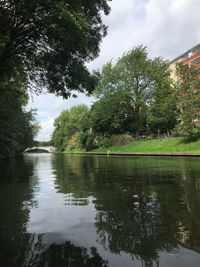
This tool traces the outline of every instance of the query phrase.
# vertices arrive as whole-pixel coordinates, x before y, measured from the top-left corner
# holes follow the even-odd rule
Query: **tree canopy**
[[[164,102],[171,91],[171,87],[168,71],[168,64],[160,58],[150,59],[147,52],[146,47],[138,46],[123,55],[122,57],[117,60],[116,64],[112,64],[112,62],[107,63],[103,68],[101,73],[100,78],[96,91],[97,96],[101,99],[107,99],[114,95],[118,95],[119,99],[126,99],[126,103],[131,103],[133,116],[132,117],[132,122],[134,125],[134,131],[137,136],[143,133],[147,130],[147,123],[148,109],[155,100],[157,94],[158,96],[158,91],[162,91],[166,93],[162,95]],[[154,115],[158,121],[163,116],[161,111],[155,114]],[[111,101],[109,105],[113,105]],[[169,121],[169,118],[165,119]],[[165,107],[160,107],[161,109]]]
[[[53,136],[54,145],[61,150],[67,150],[73,147],[85,148],[87,150],[102,146],[108,146],[111,144],[119,144],[123,138],[126,143],[133,141],[133,136],[138,137],[170,133],[174,128],[177,122],[176,117],[177,113],[176,98],[176,94],[169,76],[168,69],[168,62],[164,61],[160,58],[149,59],[146,47],[139,46],[126,53],[114,63],[109,62],[104,66],[99,74],[99,80],[94,93],[98,100],[88,109],[82,106],[78,106],[65,111],[55,120],[55,128]]]
[[[102,13],[108,14],[110,9],[107,3],[110,0],[78,0],[74,1],[68,0],[6,0],[0,0],[0,79],[10,71],[14,72],[18,72],[19,66],[23,68],[30,82],[37,85],[37,88],[44,86],[48,88],[49,92],[55,93],[66,98],[70,96],[72,90],[84,91],[91,92],[94,87],[95,77],[89,73],[84,63],[93,59],[98,55],[99,49],[99,44],[102,38],[106,33],[106,27],[101,20]]]
[[[99,52],[99,45],[106,32],[106,27],[102,21],[102,15],[109,13],[110,9],[108,5],[108,0],[38,0],[0,0],[0,112],[0,145],[1,143],[0,155],[8,155],[20,152],[28,146],[32,144],[34,135],[39,126],[35,124],[32,110],[28,112],[24,110],[28,99],[28,89],[38,92],[42,92],[43,88],[49,92],[67,98],[71,95],[73,90],[89,93],[94,89],[97,79],[95,74],[91,74],[86,67],[85,63],[90,61],[97,57]]]

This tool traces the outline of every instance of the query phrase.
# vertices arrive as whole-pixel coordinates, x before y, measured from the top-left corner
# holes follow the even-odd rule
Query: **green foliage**
[[[162,79],[162,83],[155,87],[155,89],[152,104],[149,106],[147,120],[150,132],[153,133],[162,133],[160,134],[166,133],[172,131],[175,127],[177,123],[177,105],[176,107],[177,101],[176,91],[173,87],[170,80],[169,79],[167,74],[166,73]],[[167,72],[167,66],[165,65],[162,67],[165,68],[165,73]]]
[[[113,145],[126,145],[132,142],[133,140],[133,139],[130,135],[126,134],[116,135],[109,135],[97,134],[89,132],[84,132],[86,133],[82,133],[80,137],[80,142],[83,148],[86,148],[86,150],[90,150],[101,147],[101,148],[105,148],[110,146]]]
[[[47,88],[50,93],[55,93],[66,98],[70,96],[72,90],[90,93],[93,89],[97,79],[96,75],[89,73],[84,63],[97,57],[99,50],[99,44],[102,38],[106,33],[106,27],[103,23],[101,17],[103,13],[107,15],[110,9],[106,0],[83,1],[81,0],[74,1],[66,0],[49,0],[45,1],[41,0],[34,1],[20,0],[9,0],[7,1],[0,1],[0,110],[0,154],[14,154],[22,151],[26,146],[31,144],[34,136],[38,130],[38,126],[33,120],[33,112],[25,112],[24,107],[28,99],[27,91],[31,87],[32,90],[41,91],[41,88]],[[65,136],[69,137],[83,125],[87,129],[86,122],[80,120],[78,126],[72,123],[77,120],[69,114],[70,124],[66,127],[62,128],[62,122],[56,121],[57,130],[54,134],[54,141],[57,147],[63,149],[67,144],[67,140],[63,140]]]
[[[177,88],[178,98],[179,118],[178,118],[180,123],[177,128],[179,132],[184,136],[189,139],[195,139],[199,137],[200,137],[200,80],[197,76],[197,74],[196,70],[186,65],[187,66],[183,66],[179,65],[178,71],[180,78],[180,83],[178,87]]]
[[[24,110],[23,105],[26,102],[27,96],[25,92],[22,89],[16,90],[10,88],[10,90],[5,91],[0,89],[0,150],[0,157],[14,155],[20,153],[27,147],[32,145],[34,136],[36,135],[39,129],[38,125],[34,119],[34,111],[28,111],[28,112]]]
[[[130,100],[125,98],[124,95],[115,94],[110,96],[105,97],[94,103],[91,109],[91,126],[94,132],[99,133],[113,134],[124,133],[128,131],[132,131],[133,129],[133,118],[134,114],[133,114]]]
[[[83,132],[81,133],[79,142],[82,148],[85,148],[87,152],[88,151],[99,147],[107,147],[111,145],[110,140],[110,136],[108,136],[100,134],[96,134],[93,132],[92,132],[86,131],[88,132]]]
[[[35,110],[27,111],[24,109],[28,101],[28,92],[27,94],[28,83],[27,76],[24,70],[24,67],[22,63],[19,59],[13,60],[8,60],[6,64],[1,63],[4,61],[1,56],[2,51],[4,44],[5,44],[1,35],[2,31],[1,24],[0,25],[0,40],[3,42],[0,42],[0,157],[15,155],[22,152],[26,147],[33,145],[33,140],[39,129],[39,124],[35,121],[34,116]],[[0,21],[3,19],[0,15]],[[0,9],[2,4],[0,3]]]
[[[101,17],[103,13],[107,15],[110,10],[106,0],[101,0],[85,1],[79,0],[75,1],[65,0],[37,0],[32,1],[22,0],[0,1],[0,79],[10,71],[19,70],[19,66],[21,66],[30,80],[37,84],[37,88],[41,88],[41,84],[48,88],[49,92],[55,93],[66,98],[70,96],[72,89],[83,92],[85,88],[89,93],[93,89],[96,78],[89,73],[84,63],[89,61],[97,57],[99,50],[99,44],[102,38],[106,33],[106,27],[103,23]]]
[[[110,136],[103,135],[99,135],[98,137],[97,135],[97,146],[100,147],[106,147],[110,146]]]
[[[85,131],[87,132],[82,132],[80,135],[80,143],[81,147],[85,148],[87,151],[90,150],[97,148],[98,146],[97,136],[93,133],[89,131]]]
[[[157,134],[169,135],[178,129],[177,133],[191,139],[194,139],[200,136],[200,79],[197,78],[196,71],[185,66],[180,67],[179,72],[181,83],[176,89],[169,77],[168,63],[159,58],[149,59],[145,46],[139,46],[126,53],[113,64],[110,62],[105,65],[99,75],[99,81],[95,93],[98,99],[92,106],[90,111],[82,110],[70,112],[71,111],[64,111],[55,122],[56,129],[53,136],[54,144],[58,149],[65,150],[68,146],[73,148],[79,146],[88,150],[98,147],[106,147],[112,144],[125,145],[132,141],[132,136],[138,137],[153,136]],[[177,129],[176,127],[178,119],[181,123]],[[73,135],[78,132],[76,139]],[[177,119],[178,114],[181,116]],[[81,114],[84,114],[81,118]]]
[[[55,129],[52,136],[52,144],[56,147],[61,151],[64,151],[70,143],[69,144],[70,140],[75,133],[87,130],[89,126],[88,125],[88,113],[89,111],[87,106],[85,105],[78,105],[73,107],[68,110],[63,111],[60,115],[55,121],[54,123]]]
[[[75,148],[79,148],[80,146],[79,141],[80,137],[80,133],[78,132],[76,132],[72,134],[69,140],[67,145],[67,149],[71,150]]]
[[[153,101],[153,97],[156,91],[157,90],[163,90],[163,78],[168,87],[168,72],[167,63],[159,58],[149,59],[145,46],[139,46],[126,53],[120,58],[118,60],[114,66],[110,61],[103,68],[96,91],[97,96],[104,101],[107,101],[113,97],[118,97],[118,102],[122,100],[129,111],[128,114],[132,113],[132,130],[135,135],[144,134],[147,130],[147,108]],[[122,129],[121,132],[125,132],[120,123],[116,126]],[[114,114],[107,111],[107,116],[111,116]],[[110,105],[112,105],[112,101],[110,101]],[[119,128],[117,133],[120,133]],[[119,109],[121,109],[120,105]]]
[[[112,135],[110,139],[110,144],[113,145],[128,145],[129,143],[133,142],[133,137],[127,134],[123,134],[119,135]]]

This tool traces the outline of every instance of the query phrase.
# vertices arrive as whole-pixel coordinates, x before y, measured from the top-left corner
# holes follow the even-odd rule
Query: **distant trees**
[[[56,146],[65,149],[71,145],[75,146],[75,144],[87,149],[91,149],[95,147],[107,146],[113,143],[121,143],[122,138],[126,139],[124,143],[130,142],[133,137],[157,136],[164,134],[170,135],[174,130],[174,133],[187,137],[196,137],[200,136],[200,79],[198,79],[195,70],[186,66],[180,66],[179,71],[180,82],[178,86],[175,86],[169,75],[168,63],[159,58],[149,59],[145,46],[140,46],[134,48],[117,60],[115,64],[111,62],[107,63],[99,74],[99,80],[94,93],[98,100],[92,105],[91,109],[75,111],[78,107],[63,112],[55,122],[56,128],[53,135],[53,139],[58,140],[62,140],[62,146],[59,142]],[[74,113],[77,120],[73,121],[68,118]],[[84,119],[79,119],[81,114],[85,114]],[[64,122],[62,127],[60,123],[60,119]]]
[[[56,147],[61,151],[62,151],[68,147],[66,146],[71,146],[75,147],[79,145],[79,134],[89,129],[89,127],[88,122],[89,124],[88,118],[89,108],[85,105],[81,104],[73,107],[68,110],[63,111],[55,121],[54,123],[55,129],[52,136],[52,144]]]
[[[102,71],[99,75],[99,81],[95,91],[95,94],[98,99],[92,106],[90,110],[83,106],[78,106],[65,111],[55,120],[55,130],[52,137],[53,143],[59,149],[64,150],[73,146],[78,145],[88,149],[94,148],[96,146],[101,146],[108,145],[111,135],[128,134],[136,136],[162,133],[166,133],[174,128],[176,120],[176,113],[175,96],[172,90],[171,83],[168,73],[168,64],[159,58],[153,59],[149,59],[145,47],[139,46],[130,51],[117,60],[116,64],[108,63],[103,67]],[[126,135],[126,140],[133,140],[130,138]],[[116,141],[116,138],[111,139]]]

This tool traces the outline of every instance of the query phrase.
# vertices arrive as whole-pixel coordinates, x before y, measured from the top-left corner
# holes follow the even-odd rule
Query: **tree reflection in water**
[[[1,169],[0,178],[0,237],[0,265],[4,267],[21,266],[23,261],[23,252],[26,246],[27,238],[26,229],[26,225],[29,217],[30,207],[34,205],[33,198],[34,192],[34,188],[37,184],[37,176],[33,177],[34,161],[27,159],[20,158],[17,160],[14,159],[0,160],[0,171]]]
[[[97,252],[96,248],[94,247],[87,249],[83,247],[79,247],[74,245],[69,242],[65,242],[64,244],[58,244],[54,243],[48,244],[45,241],[46,235],[31,235],[29,238],[29,243],[26,249],[24,257],[24,262],[21,267],[33,266],[36,267],[44,266],[55,267],[64,267],[62,266],[69,267],[107,267],[107,262],[103,260]]]
[[[197,185],[199,184],[199,166],[198,161],[187,159],[181,159],[171,160],[154,158],[142,159],[138,158],[134,159],[120,158],[92,157],[67,157],[58,162],[59,166],[54,162],[57,173],[57,182],[59,186],[59,190],[64,193],[73,192],[75,197],[87,197],[92,195],[95,199],[96,217],[96,226],[98,237],[97,242],[112,253],[118,254],[125,252],[132,255],[133,259],[140,259],[144,266],[159,266],[159,253],[163,251],[172,253],[181,245],[193,250],[199,251],[200,247],[200,213],[199,209],[200,201],[200,191]]]
[[[131,255],[133,260],[139,262],[139,266],[148,267],[159,267],[161,253],[175,253],[180,246],[199,252],[200,248],[200,175],[199,159],[178,159],[148,158],[92,157],[56,155],[49,164],[49,158],[43,159],[44,167],[48,169],[45,164],[46,159],[51,168],[49,172],[54,174],[53,186],[55,193],[63,196],[63,206],[86,206],[92,204],[95,219],[91,223],[96,231],[92,245],[80,245],[78,241],[65,240],[65,228],[62,228],[60,233],[65,241],[59,242],[47,232],[36,233],[27,231],[27,224],[30,219],[30,212],[33,207],[38,207],[36,194],[39,190],[38,173],[34,173],[35,160],[39,160],[41,165],[39,157],[23,160],[0,163],[1,175],[0,190],[0,265],[4,267],[55,266],[76,267],[102,267],[111,266],[110,259],[115,255]],[[104,251],[110,256],[104,258]],[[67,212],[63,207],[62,211]]]

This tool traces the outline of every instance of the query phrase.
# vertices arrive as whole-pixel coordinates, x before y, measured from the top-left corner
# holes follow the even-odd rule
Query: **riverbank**
[[[200,156],[200,140],[189,142],[185,141],[182,137],[177,137],[175,138],[165,138],[146,140],[136,140],[127,145],[119,146],[121,145],[115,145],[107,147],[104,147],[89,151],[79,149],[75,149],[70,151],[66,151],[66,153],[78,153],[94,154],[127,155],[146,155],[150,156],[159,155],[174,156],[172,155],[179,156]]]
[[[131,143],[127,145],[121,146],[112,146],[105,148],[99,148],[92,151],[92,152],[115,153],[125,153],[152,154],[165,154],[169,155],[174,154],[199,154],[200,156],[200,140],[189,142],[186,141],[182,138],[178,137],[175,138],[164,138],[160,139],[142,140],[136,140]]]

